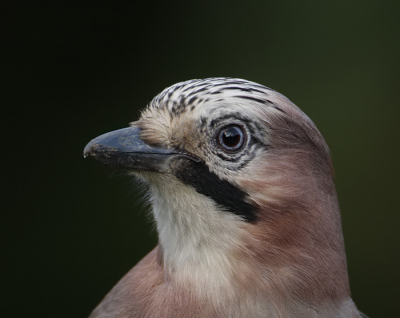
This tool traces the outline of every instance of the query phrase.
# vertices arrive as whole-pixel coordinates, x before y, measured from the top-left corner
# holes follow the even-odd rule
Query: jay
[[[178,83],[166,89],[153,99],[137,121],[131,123],[129,127],[102,135],[92,140],[84,149],[84,157],[91,157],[114,168],[125,171],[146,185],[160,243],[121,279],[91,314],[90,318],[125,317],[200,317],[287,318],[332,317],[353,318],[362,316],[351,299],[338,200],[333,179],[333,170],[328,146],[313,122],[295,105],[283,95],[262,85],[242,79],[226,78],[209,78]]]

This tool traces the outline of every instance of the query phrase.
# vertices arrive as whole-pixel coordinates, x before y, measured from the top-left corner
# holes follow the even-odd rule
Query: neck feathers
[[[158,176],[150,183],[151,201],[162,248],[158,258],[163,268],[165,280],[193,293],[194,297],[213,304],[213,307],[226,312],[231,310],[257,313],[264,312],[273,312],[270,317],[286,317],[293,308],[301,318],[300,311],[304,309],[304,317],[309,317],[310,308],[316,312],[332,312],[332,317],[336,317],[343,306],[352,310],[348,281],[338,205],[333,184],[314,181],[304,184],[299,182],[306,189],[297,188],[282,190],[291,193],[267,192],[266,188],[275,189],[280,180],[280,172],[270,178],[260,178],[248,173],[246,181],[238,179],[238,183],[250,190],[249,194],[252,201],[259,209],[260,219],[255,223],[245,222],[236,215],[220,210],[213,200],[200,194],[169,176],[164,180]],[[315,201],[314,196],[306,194],[321,192],[321,199]],[[287,161],[284,169],[288,170]]]

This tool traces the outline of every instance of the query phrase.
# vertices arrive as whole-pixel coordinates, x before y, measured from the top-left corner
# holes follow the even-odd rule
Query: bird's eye
[[[225,127],[221,129],[218,135],[218,142],[221,147],[226,150],[233,151],[240,149],[243,146],[245,138],[243,130],[241,127],[235,125],[231,125]]]

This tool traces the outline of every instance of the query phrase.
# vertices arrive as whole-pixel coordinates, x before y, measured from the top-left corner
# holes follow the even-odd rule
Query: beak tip
[[[83,151],[83,157],[86,158],[92,155],[92,151],[94,143],[93,144],[93,140],[89,142],[85,147]]]

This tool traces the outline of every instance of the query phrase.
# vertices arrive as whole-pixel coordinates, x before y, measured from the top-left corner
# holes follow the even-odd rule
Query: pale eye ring
[[[223,128],[222,128],[218,134],[218,143],[224,150],[233,151],[239,150],[244,145],[245,139],[245,135],[242,127],[241,127],[237,125],[230,125]]]

